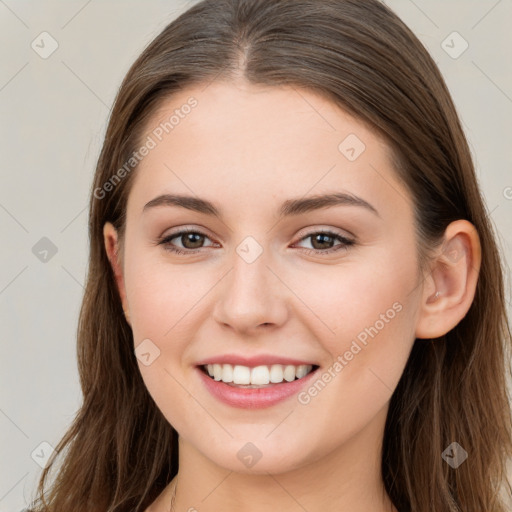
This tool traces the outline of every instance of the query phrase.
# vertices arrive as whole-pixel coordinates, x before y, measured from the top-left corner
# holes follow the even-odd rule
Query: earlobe
[[[481,261],[481,248],[478,234],[475,228],[468,220],[458,220],[451,223],[446,229],[442,246],[433,260],[430,273],[425,282],[421,299],[420,310],[416,327],[416,338],[430,339],[442,336],[452,329],[464,318],[474,299]]]
[[[112,268],[119,293],[122,305],[127,321],[130,325],[129,311],[127,303],[123,272],[121,261],[119,240],[117,231],[111,222],[106,222],[103,228],[103,234],[106,253]]]

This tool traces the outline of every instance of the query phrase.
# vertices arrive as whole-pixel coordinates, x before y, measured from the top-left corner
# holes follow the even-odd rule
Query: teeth
[[[251,372],[250,368],[242,366],[233,366],[233,382],[236,384],[251,384]]]
[[[210,376],[215,380],[240,385],[267,385],[270,383],[276,384],[285,381],[290,382],[296,379],[302,378],[312,371],[312,365],[284,365],[276,364],[269,366],[264,365],[251,368],[246,366],[226,364],[208,364],[205,368]]]
[[[270,374],[268,366],[259,366],[258,367],[254,367],[251,371],[250,383],[256,385],[264,385],[269,384]]]
[[[270,382],[275,383],[279,383],[283,381],[283,366],[278,364],[276,364],[271,366],[270,371]]]

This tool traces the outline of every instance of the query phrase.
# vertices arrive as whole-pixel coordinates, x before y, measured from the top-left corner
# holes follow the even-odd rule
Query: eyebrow
[[[374,206],[358,196],[348,193],[330,193],[332,194],[319,195],[287,200],[282,203],[279,213],[280,218],[298,215],[325,208],[336,206],[352,206],[361,207],[380,217],[379,213]],[[143,213],[148,210],[156,207],[167,206],[176,206],[219,218],[222,217],[220,209],[211,202],[207,200],[191,196],[171,194],[163,194],[153,199],[146,204],[143,209]]]

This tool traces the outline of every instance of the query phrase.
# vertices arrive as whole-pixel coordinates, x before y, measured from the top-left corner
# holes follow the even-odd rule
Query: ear
[[[444,239],[440,249],[434,257],[430,273],[427,277],[423,289],[419,314],[416,327],[416,337],[427,339],[436,338],[445,334],[457,325],[464,317],[468,311],[474,298],[481,262],[481,247],[479,237],[475,227],[468,220],[458,220],[451,223],[445,230]]]
[[[122,265],[120,254],[120,247],[117,230],[115,228],[110,222],[106,222],[103,228],[104,242],[107,255],[113,271],[126,319],[129,325],[130,325],[129,311],[127,302]]]

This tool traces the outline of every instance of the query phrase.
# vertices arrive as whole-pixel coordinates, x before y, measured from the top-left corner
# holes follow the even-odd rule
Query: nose
[[[225,328],[230,328],[239,334],[255,334],[259,331],[284,324],[288,316],[288,297],[289,291],[279,278],[277,272],[268,265],[268,261],[264,253],[254,261],[248,263],[234,251],[232,268],[224,278],[217,288],[217,292],[213,318]]]

